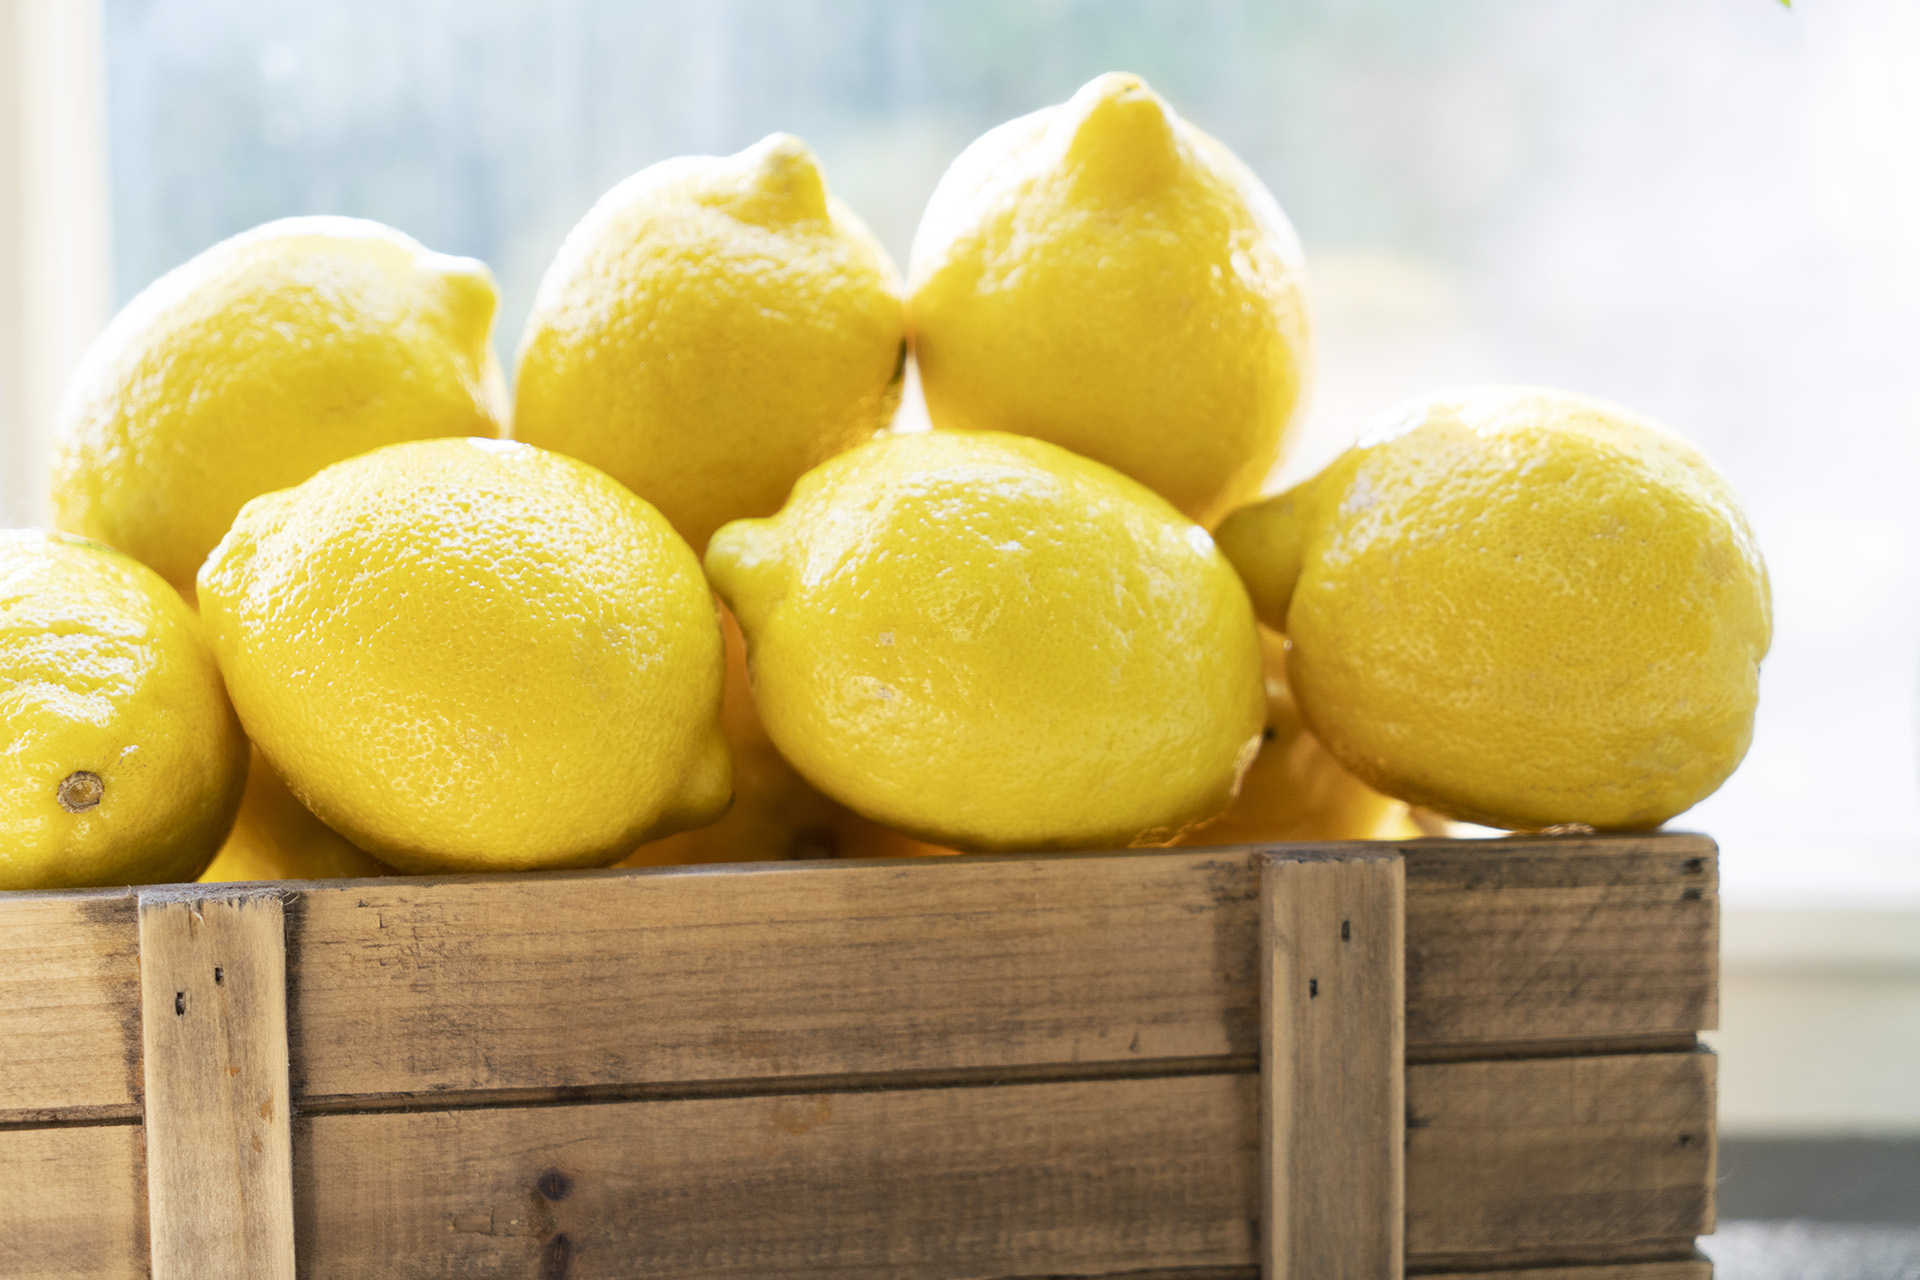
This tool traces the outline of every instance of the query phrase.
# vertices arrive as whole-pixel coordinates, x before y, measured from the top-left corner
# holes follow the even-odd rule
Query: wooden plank
[[[379,1274],[392,1280],[565,1274],[646,1277],[810,1276],[820,1280],[926,1280],[1256,1266],[1261,1126],[1258,1075],[1240,1074],[996,1086],[310,1116],[296,1120],[298,1231],[308,1280]],[[1588,1259],[1710,1229],[1711,1154],[1701,1145],[1677,1146],[1678,1133],[1709,1134],[1712,1120],[1704,1054],[1430,1066],[1409,1068],[1408,1223],[1409,1269],[1470,1271],[1522,1244]]]
[[[1264,999],[1261,1053],[1263,1149],[1261,1266],[1268,1280],[1397,1280],[1402,1273],[1404,1221],[1404,867],[1397,853],[1355,850],[1332,858],[1304,860],[1276,854],[1261,858],[1261,981]]]
[[[1557,1249],[1698,1236],[1713,1231],[1715,1058],[1705,1051],[1684,1054],[1429,1064],[1407,1070],[1407,1247],[1410,1254],[1457,1255],[1489,1250]]]
[[[305,888],[289,910],[290,1020],[296,1097],[321,1099],[448,1090],[535,1089],[1253,1055],[1258,1050],[1257,878],[1249,849],[637,870],[451,881],[410,879]],[[1409,1046],[1690,1033],[1712,1012],[1712,845],[1696,836],[1412,843],[1406,864]]]
[[[307,1280],[381,1275],[388,1278],[555,1275],[700,1278],[801,1275],[864,1280],[948,1280],[1033,1273],[1091,1274],[1176,1267],[1219,1259],[1249,1262],[1254,1245],[1256,1077],[1241,1075],[980,1088],[303,1118],[297,1124],[300,1168],[298,1219]]]
[[[139,903],[149,1216],[152,1280],[293,1280],[292,1177],[285,1001],[285,957],[282,901],[276,890],[253,890],[212,894],[162,890],[142,892]]]
[[[0,1123],[21,1123],[57,1113],[136,1115],[140,1092],[138,934],[132,896],[123,890],[105,893],[53,894],[0,893]]]
[[[1689,1033],[1718,1026],[1717,851],[1706,837],[1677,834],[1646,838],[1603,837],[1410,842],[1406,850],[1408,885],[1408,1040],[1416,1046]]]
[[[1106,858],[946,859],[930,864],[770,864],[720,869],[653,869],[473,883],[382,882],[308,892],[290,920],[290,1019],[298,1096],[718,1079],[1254,1054],[1253,878],[1245,856],[1212,860],[1185,852]],[[1227,996],[1239,1005],[1235,1019],[1221,1017]]]
[[[1713,1265],[1709,1259],[1698,1255],[1689,1259],[1635,1263],[1559,1266],[1511,1270],[1441,1273],[1449,1280],[1713,1280]]]
[[[0,1275],[17,1280],[143,1280],[148,1274],[145,1195],[142,1183],[141,1129],[135,1124],[0,1130]]]

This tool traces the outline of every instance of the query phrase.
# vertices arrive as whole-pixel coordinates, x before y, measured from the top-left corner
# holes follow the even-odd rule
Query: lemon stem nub
[[[104,782],[98,775],[89,771],[81,770],[72,773],[61,781],[56,797],[62,808],[71,813],[80,813],[92,810],[100,804],[104,794]]]

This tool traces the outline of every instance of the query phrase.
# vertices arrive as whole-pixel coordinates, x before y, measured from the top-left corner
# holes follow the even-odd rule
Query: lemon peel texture
[[[41,889],[192,880],[207,865],[232,824],[246,778],[248,749],[197,616],[157,574],[125,555],[71,536],[36,530],[0,530],[0,701],[8,736],[0,761],[0,889]]]
[[[1074,848],[1166,843],[1225,808],[1259,743],[1263,706],[1258,638],[1244,591],[1208,535],[1147,489],[1110,469],[1038,440],[992,432],[886,436],[833,459],[805,476],[777,517],[731,523],[717,534],[705,558],[709,576],[745,632],[757,709],[781,754],[818,789],[867,818],[929,843],[968,850]]]
[[[714,604],[691,551],[652,508],[593,467],[519,443],[448,439],[391,446],[333,466],[300,486],[250,502],[200,573],[201,610],[247,734],[300,801],[359,848],[404,871],[507,870],[606,865],[647,839],[715,819],[729,798],[729,758],[718,724],[723,658]]]
[[[1310,373],[1310,325],[1301,246],[1280,208],[1257,178],[1223,146],[1188,123],[1136,76],[1110,72],[1085,85],[1070,101],[1000,125],[966,148],[938,185],[915,236],[909,262],[909,330],[931,421],[938,428],[1000,430],[1039,437],[1116,468],[1160,493],[1191,518],[1210,528],[1232,508],[1251,499],[1280,458]]]
[[[1263,621],[1289,636],[1288,677],[1307,725],[1347,768],[1381,791],[1455,819],[1520,830],[1578,824],[1604,830],[1653,828],[1707,796],[1737,767],[1750,742],[1760,664],[1772,636],[1765,564],[1730,488],[1695,449],[1654,423],[1601,401],[1549,390],[1486,387],[1434,394],[1395,408],[1367,427],[1355,447],[1306,484],[1230,516],[1218,533],[1222,549],[1240,571]]]
[[[116,316],[82,358],[59,417],[51,494],[58,527],[121,549],[153,568],[191,600],[198,567],[248,499],[299,483],[323,467],[382,445],[432,436],[499,435],[508,408],[505,382],[489,338],[498,295],[489,271],[476,260],[442,255],[379,223],[340,217],[299,217],[268,223],[212,247],[150,285]]]
[[[732,157],[678,157],[642,171],[609,191],[570,233],[541,283],[518,355],[514,437],[598,465],[656,506],[699,552],[719,525],[737,517],[772,515],[804,471],[886,427],[899,401],[905,352],[903,310],[896,270],[863,222],[828,192],[815,155],[799,138],[779,133]]]

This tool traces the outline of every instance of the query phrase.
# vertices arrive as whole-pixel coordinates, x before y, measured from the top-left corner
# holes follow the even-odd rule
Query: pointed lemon
[[[726,525],[708,547],[707,573],[746,635],[755,701],[772,741],[807,781],[864,817],[930,843],[969,850],[1075,848],[1163,843],[1225,809],[1259,742],[1263,708],[1258,637],[1244,590],[1208,535],[1149,490],[1108,468],[1041,441],[998,433],[932,433],[886,436],[834,458],[803,478],[778,516]]]
[[[1556,391],[1493,387],[1434,394],[1395,408],[1364,430],[1356,446],[1303,486],[1234,514],[1219,530],[1220,545],[1244,577],[1263,620],[1289,636],[1288,677],[1308,727],[1346,767],[1378,790],[1459,820],[1521,830],[1576,824],[1602,829],[1652,828],[1708,796],[1739,764],[1751,740],[1760,665],[1771,640],[1770,596],[1764,562],[1730,487],[1695,449],[1654,423],[1610,404]]]
[[[728,519],[773,514],[802,472],[886,427],[899,400],[905,348],[898,276],[879,243],[852,212],[828,194],[817,160],[799,138],[779,133],[732,157],[680,157],[645,169],[609,191],[571,232],[541,282],[519,349],[514,437],[600,466],[658,508],[698,551]]]
[[[61,413],[54,455],[52,498],[58,527],[118,548],[151,566],[191,600],[196,572],[246,501],[300,482],[325,466],[385,444],[436,436],[499,435],[507,406],[505,383],[489,339],[498,296],[488,270],[476,260],[440,255],[380,223],[337,217],[301,217],[272,222],[216,245],[154,282],[117,315],[80,362]]]
[[[246,777],[247,747],[196,615],[160,576],[123,554],[72,537],[38,530],[0,530],[0,703],[8,740],[0,754],[0,889],[40,889],[192,880],[208,864],[231,826]]]
[[[718,724],[723,658],[714,602],[690,550],[656,511],[602,473],[571,459],[510,441],[438,440],[390,446],[332,466],[299,486],[251,501],[200,572],[200,609],[247,734],[299,800],[355,846],[406,872],[516,870],[607,865],[649,838],[714,820],[729,798],[729,758]]]
[[[915,236],[909,264],[909,329],[930,416],[935,427],[1012,431],[1045,439],[1132,475],[1206,527],[1254,496],[1281,454],[1309,372],[1309,322],[1299,241],[1270,193],[1226,148],[1182,119],[1138,77],[1113,73],[1088,83],[1066,103],[1003,124],[974,142],[942,177]]]

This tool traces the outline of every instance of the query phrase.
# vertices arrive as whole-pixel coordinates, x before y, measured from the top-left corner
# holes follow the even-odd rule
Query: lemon
[[[1235,514],[1220,528],[1220,545],[1245,578],[1263,620],[1289,635],[1288,675],[1306,723],[1345,766],[1377,789],[1455,819],[1515,829],[1581,824],[1602,829],[1652,828],[1709,795],[1736,767],[1750,743],[1759,669],[1771,635],[1769,588],[1762,558],[1729,486],[1693,448],[1649,421],[1599,401],[1553,391],[1491,387],[1435,394],[1398,407],[1368,427],[1354,448],[1305,485]]]
[[[36,530],[0,530],[0,700],[7,740],[0,762],[0,889],[37,889],[192,880],[212,858],[233,820],[246,777],[247,747],[196,615],[158,575],[126,556],[72,537]]]
[[[1135,75],[1108,74],[1091,81],[1066,103],[1003,124],[971,144],[941,179],[915,236],[909,263],[909,328],[929,414],[935,427],[1000,430],[1037,436],[1114,467],[1161,493],[1191,518],[1210,527],[1232,508],[1253,498],[1280,456],[1309,370],[1309,322],[1299,241],[1270,193],[1226,148],[1185,121]]]
[[[256,748],[250,758],[246,787],[232,830],[207,869],[199,876],[200,883],[355,878],[392,874],[392,869],[352,845],[315,817],[293,795]]]
[[[931,433],[885,436],[831,460],[804,477],[777,517],[731,523],[716,535],[705,558],[709,576],[746,634],[756,704],[772,741],[808,782],[866,818],[931,843],[970,850],[1072,848],[1165,842],[1225,809],[1258,744],[1263,714],[1258,637],[1244,590],[1208,535],[1148,490],[1110,469],[1038,440],[996,433]]]
[[[607,193],[571,232],[541,282],[518,355],[514,437],[597,465],[656,506],[698,551],[728,519],[773,514],[802,472],[887,426],[899,401],[904,361],[903,311],[895,269],[865,225],[827,191],[815,156],[799,138],[777,133],[733,157],[681,157],[647,168]]]
[[[299,800],[351,843],[406,872],[531,869],[609,864],[648,838],[713,820],[728,801],[730,765],[718,722],[723,660],[714,606],[691,551],[655,511],[602,473],[568,458],[512,442],[466,439],[394,444],[328,468],[300,486],[249,502],[199,574],[201,611],[246,732]]]
[[[246,500],[298,483],[327,465],[388,443],[434,436],[499,434],[506,406],[505,383],[489,339],[497,297],[490,273],[476,260],[439,255],[379,223],[336,217],[304,217],[272,222],[218,244],[154,282],[117,315],[84,356],[62,407],[54,456],[52,498],[58,527],[114,546],[145,562],[191,599],[196,572]]]
[[[720,720],[733,760],[733,800],[725,814],[716,822],[645,844],[617,865],[624,867],[732,861],[751,861],[830,856],[836,847],[832,824],[845,810],[813,789],[781,756],[768,737],[753,704],[746,661],[745,642],[730,611],[721,610],[725,646],[726,670]]]
[[[1405,804],[1378,793],[1347,771],[1304,727],[1285,675],[1285,641],[1278,633],[1262,627],[1261,636],[1265,662],[1266,722],[1261,750],[1244,778],[1238,798],[1222,817],[1179,841],[1187,845],[1217,845],[1264,842],[1401,838],[1412,833]]]

